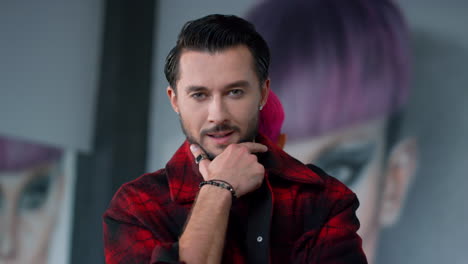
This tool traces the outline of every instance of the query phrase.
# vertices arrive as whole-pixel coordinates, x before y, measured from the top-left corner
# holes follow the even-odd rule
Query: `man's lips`
[[[220,131],[216,132],[206,133],[207,138],[208,138],[212,141],[217,145],[227,145],[231,143],[233,143],[232,140],[232,135],[233,135],[235,131],[233,130],[229,130],[231,131]]]
[[[229,130],[231,131],[224,131],[208,133],[206,135],[213,138],[221,138],[230,136],[235,131]]]

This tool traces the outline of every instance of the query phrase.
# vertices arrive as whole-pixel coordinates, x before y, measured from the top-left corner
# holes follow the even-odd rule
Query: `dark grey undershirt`
[[[270,232],[272,209],[272,200],[270,192],[264,180],[264,182],[261,187],[253,193],[249,200],[249,208],[247,230],[246,239],[248,263],[269,263],[269,253]]]

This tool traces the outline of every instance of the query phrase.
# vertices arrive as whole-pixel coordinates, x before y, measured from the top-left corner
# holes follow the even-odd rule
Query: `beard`
[[[258,121],[259,113],[257,112],[248,123],[246,131],[244,135],[241,135],[240,139],[236,144],[244,142],[253,142],[258,132]],[[207,155],[210,160],[213,160],[217,155],[207,150],[203,144],[192,134],[186,129],[184,119],[181,114],[179,116],[179,121],[183,132],[187,139],[190,144],[197,144]],[[233,131],[241,133],[240,128],[237,126],[226,124],[220,124],[210,128],[202,130],[199,135],[199,139],[201,139],[209,133],[219,132],[226,131]],[[222,148],[224,149],[228,146],[224,146]]]

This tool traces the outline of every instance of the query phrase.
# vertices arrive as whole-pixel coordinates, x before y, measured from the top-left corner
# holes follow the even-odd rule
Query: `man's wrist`
[[[230,192],[222,188],[217,187],[213,185],[204,185],[199,191],[197,197],[197,203],[202,203],[206,205],[204,206],[208,206],[215,210],[219,206],[223,205],[227,205],[231,206],[233,202],[232,196]]]
[[[232,197],[233,202],[237,197],[236,193],[232,185],[229,183],[223,180],[211,179],[213,180],[210,180],[204,181],[199,184],[199,188],[201,188],[204,186],[210,185],[213,186],[224,189],[230,192]]]

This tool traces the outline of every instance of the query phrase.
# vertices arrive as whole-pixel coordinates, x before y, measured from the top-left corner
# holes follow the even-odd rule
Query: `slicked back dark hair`
[[[225,50],[229,48],[241,45],[245,45],[251,52],[254,62],[253,67],[257,75],[260,85],[268,78],[268,72],[270,61],[270,54],[269,49],[265,41],[255,29],[251,23],[243,19],[233,15],[227,15],[213,14],[194,20],[187,22],[183,27],[179,35],[175,46],[169,53],[166,59],[164,71],[166,78],[170,85],[174,90],[179,77],[179,63],[182,52],[187,50],[208,52],[213,53]]]

